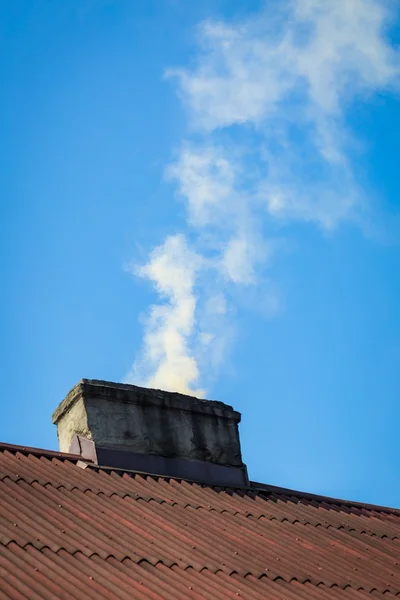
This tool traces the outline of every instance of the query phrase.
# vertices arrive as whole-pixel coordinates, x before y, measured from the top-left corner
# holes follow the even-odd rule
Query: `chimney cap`
[[[220,401],[202,399],[184,394],[137,386],[132,384],[118,383],[101,380],[83,378],[70,390],[65,398],[54,411],[52,417],[53,424],[57,424],[64,414],[70,409],[77,399],[88,395],[113,401],[130,403],[138,405],[143,404],[156,406],[160,405],[192,413],[207,414],[212,414],[216,416],[233,420],[239,423],[242,415],[231,406]]]

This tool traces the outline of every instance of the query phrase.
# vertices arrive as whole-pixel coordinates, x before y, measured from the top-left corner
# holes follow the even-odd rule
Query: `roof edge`
[[[317,502],[325,502],[332,504],[341,505],[380,512],[392,513],[400,516],[400,508],[389,507],[356,501],[348,500],[312,493],[300,491],[273,485],[250,481],[250,489],[273,494],[292,496],[300,499],[313,500]]]
[[[47,457],[58,458],[62,460],[67,460],[76,461],[78,460],[88,462],[93,462],[87,459],[83,459],[80,455],[69,453],[65,453],[58,451],[44,449],[33,447],[19,445],[2,442],[0,442],[0,451],[7,450],[13,453],[19,452],[25,454],[30,454]]]

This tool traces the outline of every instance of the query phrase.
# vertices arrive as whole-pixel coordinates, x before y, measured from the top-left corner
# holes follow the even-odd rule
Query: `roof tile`
[[[103,469],[92,464],[83,464],[78,456],[0,444],[0,598],[68,598],[171,599],[219,599],[232,598],[289,600],[294,599],[320,600],[381,598],[387,600],[400,596],[400,512],[382,507],[373,507],[262,486],[245,489],[218,488],[175,479]]]

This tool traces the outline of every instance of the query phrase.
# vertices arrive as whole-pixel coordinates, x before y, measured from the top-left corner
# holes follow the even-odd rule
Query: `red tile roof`
[[[81,462],[78,456],[2,444],[0,451],[0,599],[102,599],[225,599],[230,598],[290,600],[391,598],[400,597],[400,511],[340,501],[262,486],[240,489],[210,487],[186,481],[101,468]]]

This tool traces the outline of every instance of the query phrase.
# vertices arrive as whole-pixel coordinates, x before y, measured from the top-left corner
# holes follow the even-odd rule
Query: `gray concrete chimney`
[[[187,479],[221,485],[248,485],[246,468],[242,461],[238,428],[241,416],[232,407],[221,402],[203,400],[180,394],[109,382],[83,379],[72,389],[54,412],[53,423],[57,425],[60,451],[78,453],[85,459],[90,459],[101,466],[119,468]]]

